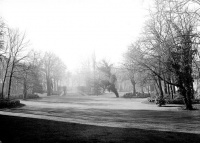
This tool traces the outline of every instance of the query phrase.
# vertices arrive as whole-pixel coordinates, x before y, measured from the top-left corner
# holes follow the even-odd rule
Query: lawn
[[[73,123],[69,123],[46,120],[27,118],[7,116],[0,115],[1,130],[0,136],[0,140],[4,143],[45,143],[43,142],[52,143],[62,143],[66,142],[70,143],[79,143],[83,142],[88,143],[105,143],[109,142],[116,143],[126,143],[131,142],[131,143],[135,142],[140,143],[157,143],[155,142],[162,143],[178,143],[176,142],[185,143],[195,143],[199,142],[200,138],[200,134],[195,134],[172,132],[168,132],[151,130],[147,130],[131,128],[124,128],[104,127],[89,125],[85,125]]]
[[[192,143],[199,142],[200,138],[200,110],[188,111],[181,110],[181,105],[167,105],[163,107],[158,107],[153,104],[145,104],[146,99],[132,99],[116,98],[112,95],[109,94],[104,96],[71,96],[59,97],[57,96],[45,97],[35,100],[20,101],[27,106],[11,109],[0,109],[0,141],[10,143],[49,142],[55,143],[58,142],[103,142],[114,142],[125,143],[129,142],[146,143],[152,143],[156,142],[160,143],[165,142],[179,142],[184,143],[188,142]],[[199,104],[195,106],[199,108]]]

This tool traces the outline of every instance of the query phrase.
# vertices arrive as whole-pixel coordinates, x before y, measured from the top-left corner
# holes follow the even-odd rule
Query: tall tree
[[[25,49],[28,45],[28,41],[25,41],[25,34],[22,34],[18,31],[20,30],[15,30],[7,28],[6,35],[7,33],[6,40],[6,50],[4,58],[5,63],[4,61],[3,65],[4,71],[3,75],[2,92],[2,96],[3,98],[5,82],[7,81],[7,77],[8,79],[8,93],[7,93],[8,98],[10,98],[12,81],[14,75],[17,71],[17,67],[19,63],[25,60],[26,57],[27,59],[27,54],[25,51]]]
[[[197,10],[191,10],[188,4],[181,5],[179,0],[166,0],[162,1],[158,0],[154,0],[154,6],[150,14],[150,19],[145,26],[145,33],[141,39],[132,48],[131,52],[139,51],[142,56],[141,58],[136,58],[132,56],[134,61],[151,72],[155,76],[155,80],[160,90],[161,99],[163,96],[162,81],[168,84],[178,86],[179,90],[185,101],[186,109],[190,110],[194,108],[192,108],[191,98],[193,97],[193,82],[192,69],[193,61],[195,61],[195,56],[197,52],[198,42],[198,22],[197,20],[199,16],[197,13]]]
[[[66,67],[64,63],[54,54],[49,52],[46,52],[44,55],[43,60],[42,58],[43,64],[43,70],[45,75],[47,91],[47,96],[50,96],[52,94],[53,90],[53,85],[54,87],[56,83],[53,82],[55,81],[62,80],[66,75]]]

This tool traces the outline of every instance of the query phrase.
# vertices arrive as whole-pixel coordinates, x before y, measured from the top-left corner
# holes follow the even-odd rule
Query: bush
[[[20,101],[15,99],[0,99],[0,108],[11,108],[16,107],[20,105]]]
[[[146,98],[150,96],[150,94],[146,93],[142,93],[136,92],[136,94],[131,93],[127,93],[122,96],[125,98]]]
[[[194,104],[200,104],[200,99],[193,99],[192,102]]]
[[[39,98],[38,94],[27,94],[26,100],[27,99],[34,99]],[[11,99],[23,99],[24,97],[24,95],[22,94],[17,94],[19,95],[15,95],[11,96]]]
[[[148,101],[151,102],[155,102],[155,97],[148,97]]]
[[[184,103],[183,99],[169,99],[171,100],[167,100],[166,103],[169,104],[184,104]]]
[[[39,98],[38,94],[28,94],[27,97],[27,99],[32,99]]]
[[[175,99],[167,100],[167,104],[184,104],[184,102],[183,98],[179,98]],[[200,100],[198,99],[192,99],[192,104],[199,104],[200,102]]]
[[[136,97],[142,98],[146,98],[151,96],[150,95],[149,93],[142,93],[136,92]]]
[[[154,100],[157,102],[155,103],[159,105],[157,106],[161,106],[166,104],[166,100],[164,98],[158,97]]]
[[[53,91],[52,94],[53,95],[59,95],[63,92],[56,91]]]
[[[132,93],[127,93],[123,95],[123,98],[133,98],[133,96],[136,96]]]
[[[37,84],[33,86],[33,92],[39,93],[43,94],[44,93],[43,86],[41,84]]]

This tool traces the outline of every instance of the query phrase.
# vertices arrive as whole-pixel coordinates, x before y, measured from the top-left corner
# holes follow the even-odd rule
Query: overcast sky
[[[31,48],[38,49],[38,50],[55,52],[66,64],[70,70],[77,68],[80,64],[82,62],[92,55],[92,54],[95,49],[97,60],[105,58],[116,64],[122,60],[122,55],[130,44],[136,39],[140,32],[144,21],[145,11],[144,7],[145,7],[143,0],[0,0],[0,15],[9,26],[13,28],[19,28],[21,32],[26,31],[26,38],[31,41]]]

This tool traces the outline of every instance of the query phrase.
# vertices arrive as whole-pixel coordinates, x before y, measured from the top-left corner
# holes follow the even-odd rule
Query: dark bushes
[[[166,100],[163,98],[158,97],[154,100],[157,102],[155,103],[159,105],[157,106],[161,106],[166,104]]]
[[[27,94],[26,99],[34,99],[39,98],[38,94]],[[13,99],[24,99],[24,95],[22,94],[17,94],[19,95],[14,95],[10,97]]]
[[[150,96],[150,94],[146,93],[142,93],[136,92],[136,94],[131,93],[127,93],[123,95],[123,98],[146,98]]]
[[[167,104],[184,104],[184,101],[182,97],[177,95],[176,96],[174,99],[170,99],[169,96],[165,96],[163,100],[162,98],[162,101],[159,101],[159,97],[153,96],[154,97],[149,97],[148,100],[150,102],[156,102],[156,104],[159,104],[159,102],[164,103],[165,102]],[[200,100],[198,99],[192,99],[192,103],[195,104],[200,104]]]
[[[149,97],[148,100],[150,102],[155,102],[155,97]]]
[[[27,97],[27,99],[32,99],[39,98],[38,94],[28,94]]]
[[[16,107],[20,105],[21,105],[19,100],[13,99],[8,100],[10,99],[0,99],[0,108],[11,108]]]
[[[133,98],[133,96],[136,96],[132,93],[127,93],[123,95],[123,98]]]

